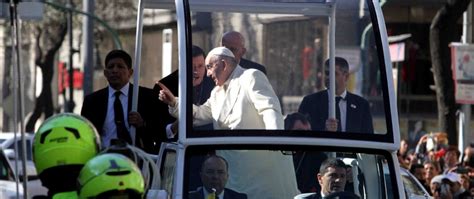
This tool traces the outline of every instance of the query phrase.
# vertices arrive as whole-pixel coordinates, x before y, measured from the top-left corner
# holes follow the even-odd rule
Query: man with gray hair
[[[265,74],[255,69],[243,69],[237,62],[233,53],[227,47],[217,47],[210,51],[205,61],[208,76],[215,82],[216,86],[212,91],[210,97],[204,104],[199,106],[193,105],[193,125],[199,125],[212,122],[215,130],[249,129],[253,130],[272,129],[283,129],[284,124],[279,101]],[[228,168],[230,176],[227,187],[236,191],[247,194],[249,199],[291,198],[298,193],[293,163],[291,155],[283,155],[280,151],[258,150],[217,150],[216,154],[225,158],[232,167]],[[170,113],[176,117],[178,116],[178,101],[166,87],[159,83],[162,89],[158,98],[170,106]]]

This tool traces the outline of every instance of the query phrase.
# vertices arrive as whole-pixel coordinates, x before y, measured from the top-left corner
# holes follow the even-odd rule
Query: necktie
[[[336,107],[336,118],[338,121],[337,127],[337,131],[340,131],[338,132],[342,131],[341,124],[341,116],[340,112],[339,103],[341,101],[342,97],[338,96],[336,98],[335,109]]]
[[[117,130],[117,137],[122,140],[128,142],[126,143],[132,144],[131,138],[127,129],[125,125],[124,119],[123,110],[120,98],[121,92],[119,91],[117,91],[113,94],[115,95],[114,108],[114,118]]]

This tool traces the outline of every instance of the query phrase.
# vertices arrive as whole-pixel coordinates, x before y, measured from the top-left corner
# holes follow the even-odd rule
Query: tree
[[[43,21],[39,24],[34,25],[36,42],[35,55],[36,53],[35,63],[41,70],[43,75],[42,90],[39,96],[36,100],[32,115],[27,121],[25,129],[26,132],[34,132],[36,122],[42,115],[44,113],[45,118],[52,116],[54,112],[51,83],[53,78],[55,62],[55,57],[65,38],[67,32],[66,15],[62,12],[52,9],[48,9],[45,13]]]
[[[48,118],[54,114],[55,107],[53,105],[52,90],[51,85],[54,73],[54,69],[56,65],[55,58],[65,38],[67,31],[67,17],[66,19],[67,10],[65,10],[67,0],[56,1],[53,7],[51,3],[46,6],[43,20],[39,23],[32,25],[36,32],[34,33],[36,40],[36,53],[35,63],[42,71],[43,77],[42,86],[42,90],[38,98],[36,99],[32,115],[28,120],[25,128],[26,132],[34,132],[37,120],[44,114],[44,118]],[[108,1],[95,1],[96,7],[96,15],[107,23],[114,22],[117,27],[122,23],[130,23],[135,24],[136,10],[135,1],[129,0],[119,0],[112,3]],[[109,34],[105,28],[96,24],[95,27],[95,33],[99,37],[94,41],[99,43],[103,42],[104,35]],[[72,4],[78,6],[72,6],[80,10],[82,4],[80,0],[73,0]],[[80,24],[73,24],[74,28],[81,28]]]
[[[456,28],[458,25],[458,21],[470,3],[470,0],[448,0],[446,4],[439,10],[433,19],[430,29],[430,44],[431,58],[433,66],[433,72],[436,89],[436,93],[438,109],[438,116],[439,130],[447,133],[450,144],[457,144],[456,127],[456,114],[457,108],[455,100],[454,83],[452,77],[451,60],[449,44],[454,41],[459,41],[459,34],[456,34]]]

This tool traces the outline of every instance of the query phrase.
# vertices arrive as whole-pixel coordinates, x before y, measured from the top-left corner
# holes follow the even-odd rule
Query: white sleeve
[[[172,127],[172,123],[171,123],[167,125],[166,128],[166,134],[168,139],[171,139],[175,137],[175,135],[172,130],[171,127]]]
[[[170,115],[171,115],[176,118],[179,118],[179,98],[177,97],[175,97],[176,101],[174,108],[173,106],[168,106]]]
[[[259,115],[261,115],[265,124],[265,129],[283,129],[284,127],[283,117],[280,103],[272,87],[265,74],[260,71],[256,70],[250,74],[253,76],[249,79],[247,89],[248,87],[248,95],[256,109]]]
[[[199,106],[197,106],[193,104],[193,124],[194,126],[198,126],[208,124],[213,122],[211,104],[211,100],[213,97],[212,93],[211,92],[211,97],[203,104]]]
[[[198,126],[210,123],[212,123],[212,116],[211,103],[209,99],[202,105],[198,106],[197,106],[193,104],[193,124],[194,126]],[[170,115],[171,115],[176,118],[179,118],[179,105],[178,98],[176,98],[176,103],[174,107],[172,106],[168,106]],[[211,96],[212,98],[212,94],[211,92]]]

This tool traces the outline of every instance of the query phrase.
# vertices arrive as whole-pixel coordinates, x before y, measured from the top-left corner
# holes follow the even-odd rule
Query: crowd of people
[[[410,171],[434,198],[447,199],[469,199],[474,198],[474,142],[466,147],[464,151],[459,151],[458,147],[450,145],[446,133],[438,132],[434,133],[429,133],[419,136],[419,140],[414,147],[410,147],[407,140],[401,139],[400,148],[397,154],[400,165]]]

